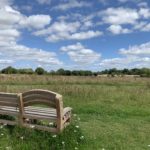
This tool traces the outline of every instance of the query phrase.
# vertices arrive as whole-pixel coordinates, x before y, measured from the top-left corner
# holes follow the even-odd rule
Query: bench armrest
[[[63,123],[66,125],[70,123],[71,114],[72,108],[71,107],[67,107],[63,109]]]
[[[72,111],[72,108],[70,107],[65,107],[63,110],[63,115],[65,115],[67,113]]]

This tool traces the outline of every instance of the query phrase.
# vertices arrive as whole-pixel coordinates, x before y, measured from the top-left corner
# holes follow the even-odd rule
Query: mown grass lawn
[[[0,129],[0,149],[27,150],[42,150],[51,150],[55,149],[66,150],[72,150],[76,149],[87,150],[150,150],[150,79],[139,78],[135,79],[119,78],[106,78],[106,79],[95,77],[61,77],[26,75],[11,75],[9,76],[0,76],[0,91],[7,92],[21,92],[35,88],[39,88],[46,89],[57,92],[63,95],[64,105],[69,106],[73,108],[73,113],[77,115],[77,120],[80,120],[76,124],[69,127],[60,135],[55,136],[48,133],[31,130],[21,129],[16,127],[11,130],[7,127]],[[83,135],[85,139],[81,139]],[[75,129],[77,125],[79,128]]]

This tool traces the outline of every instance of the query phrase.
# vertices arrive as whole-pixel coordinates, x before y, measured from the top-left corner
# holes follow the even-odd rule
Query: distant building
[[[111,75],[113,74],[100,74],[96,76],[99,77],[119,77],[132,78],[137,78],[141,76],[139,75],[130,75],[118,74],[119,75],[115,74]]]
[[[140,77],[140,75],[123,75],[123,77],[132,78]]]
[[[108,77],[108,74],[98,74],[97,77]]]

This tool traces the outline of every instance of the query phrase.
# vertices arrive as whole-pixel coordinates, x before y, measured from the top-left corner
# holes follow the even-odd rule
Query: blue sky
[[[73,70],[83,69],[84,70],[91,70],[95,71],[113,68],[123,69],[124,68],[135,68],[150,67],[150,0],[68,0],[12,0],[1,0],[0,3],[0,69],[11,65],[17,68],[35,68],[40,66],[48,70],[55,70],[61,68]]]

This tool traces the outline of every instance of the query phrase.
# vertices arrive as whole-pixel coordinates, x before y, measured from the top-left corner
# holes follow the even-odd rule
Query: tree
[[[33,74],[34,72],[32,68],[26,68],[24,69],[18,69],[18,73],[23,74]]]
[[[125,67],[122,71],[123,74],[129,74],[129,70],[126,68]]]
[[[56,75],[56,72],[53,70],[52,70],[48,73],[51,75]]]
[[[60,75],[65,75],[65,70],[61,68],[57,70],[57,74]]]
[[[72,71],[72,75],[77,76],[78,75],[78,71],[74,70]]]
[[[36,68],[35,72],[36,74],[41,75],[45,74],[45,70],[41,67],[37,67],[39,68]]]
[[[70,76],[71,75],[71,71],[70,70],[66,70],[64,71],[65,75]]]
[[[1,70],[1,73],[6,74],[16,74],[17,73],[17,69],[14,68],[10,66],[7,67]]]

